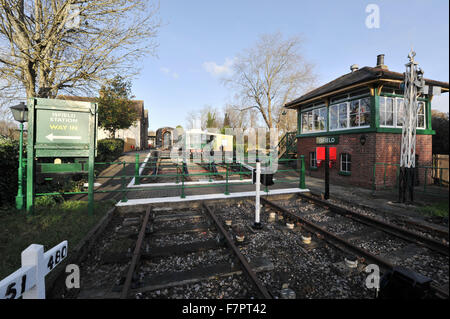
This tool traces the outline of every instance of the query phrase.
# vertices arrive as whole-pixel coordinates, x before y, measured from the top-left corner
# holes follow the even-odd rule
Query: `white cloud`
[[[170,73],[170,69],[169,69],[165,67],[161,67],[160,69],[163,73],[168,74]]]
[[[161,66],[160,71],[163,73],[174,78],[174,79],[178,79],[179,78],[179,74],[175,72],[172,72],[169,68],[163,67],[162,68]]]
[[[203,68],[209,73],[214,76],[231,75],[233,72],[232,67],[234,63],[234,59],[226,58],[224,63],[223,65],[219,65],[215,62],[204,62],[203,64]]]

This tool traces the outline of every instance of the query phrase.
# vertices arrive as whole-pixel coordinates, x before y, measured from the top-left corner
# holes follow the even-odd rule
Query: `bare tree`
[[[251,109],[258,110],[268,128],[278,127],[284,123],[282,119],[283,105],[298,96],[302,90],[306,90],[312,86],[315,80],[311,64],[306,62],[300,53],[301,41],[297,36],[284,41],[280,32],[261,36],[255,46],[246,50],[237,57],[233,66],[234,72],[230,78],[224,79],[225,84],[234,89],[244,105],[241,110]]]
[[[220,126],[219,123],[223,123],[223,117],[221,113],[217,109],[210,105],[204,105],[201,109],[189,111],[186,117],[186,125],[187,129],[199,128],[203,130],[207,129],[211,124],[211,119],[214,118],[215,125]],[[200,127],[196,126],[200,125]]]
[[[158,6],[146,0],[0,0],[0,79],[0,92],[3,98],[18,94],[16,89],[20,88],[22,97],[34,97],[55,98],[61,89],[70,94],[97,92],[104,80],[110,78],[115,74],[120,74],[125,77],[135,75],[139,69],[135,62],[147,54],[154,54],[157,47],[155,40],[160,24],[156,16],[159,10]]]
[[[249,112],[247,111],[242,111],[240,110],[236,107],[232,105],[229,104],[224,106],[223,111],[224,114],[227,114],[230,123],[230,127],[233,128],[241,128],[245,129],[248,125],[249,117]]]

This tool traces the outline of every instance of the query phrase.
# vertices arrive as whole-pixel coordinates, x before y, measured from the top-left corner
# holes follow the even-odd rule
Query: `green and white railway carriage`
[[[207,150],[217,152],[221,151],[224,152],[233,152],[233,135],[228,135],[193,129],[185,132],[185,150],[190,156],[194,156],[194,153],[198,153],[202,154]]]

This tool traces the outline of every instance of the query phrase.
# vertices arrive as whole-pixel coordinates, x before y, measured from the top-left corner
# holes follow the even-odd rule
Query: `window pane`
[[[358,127],[359,125],[359,115],[357,114],[351,114],[350,117],[350,127]]]
[[[313,127],[313,123],[312,112],[310,112],[312,111],[308,112],[308,131],[312,131]]]
[[[337,108],[339,106],[335,105],[330,107],[330,129],[337,129],[338,127],[337,125],[338,121]]]
[[[350,102],[350,127],[355,127],[359,126],[359,100],[355,100]]]
[[[360,113],[370,113],[370,98],[364,98],[360,100]]]
[[[424,102],[418,102],[418,114],[423,115],[424,115]]]
[[[386,98],[386,123],[385,125],[389,126],[393,126],[394,124],[393,120],[394,104],[393,104],[394,102],[392,98]]]
[[[308,125],[307,122],[307,113],[302,113],[302,132],[307,132]]]
[[[339,105],[339,128],[347,128],[347,103],[343,103]]]
[[[423,115],[418,115],[417,122],[417,127],[421,128],[425,128],[425,116]]]
[[[322,108],[318,111],[320,111],[320,130],[326,130],[327,124],[327,110],[326,108]]]
[[[352,171],[351,170],[351,158],[350,154],[346,153],[342,153],[341,156],[341,171],[348,172]]]
[[[379,103],[380,121],[380,125],[385,125],[386,123],[386,112],[385,114],[386,108],[386,102],[384,97],[379,97]]]
[[[313,113],[313,130],[317,131],[318,129],[319,131],[319,111],[320,110],[316,109],[312,111]]]
[[[314,152],[310,152],[310,165],[311,167],[315,167],[317,166],[316,163],[316,153]]]
[[[359,100],[354,100],[350,102],[350,114],[354,114],[359,113]]]
[[[359,125],[362,126],[366,126],[370,125],[370,100],[369,98],[365,98],[360,100],[360,118]]]
[[[404,100],[403,98],[399,98],[398,100],[397,98],[397,126],[403,126],[404,118]]]
[[[386,109],[386,98],[384,97],[379,97],[379,104],[380,112],[383,112],[384,113]]]

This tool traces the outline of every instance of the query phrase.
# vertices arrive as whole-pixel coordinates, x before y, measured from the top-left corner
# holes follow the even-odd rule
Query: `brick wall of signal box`
[[[397,167],[395,164],[399,164],[400,156],[401,134],[383,133],[358,133],[352,134],[339,135],[339,145],[328,145],[331,147],[336,147],[337,153],[337,159],[330,171],[330,183],[352,185],[369,188],[373,187],[373,171],[375,163],[390,163],[393,165],[376,165],[376,183],[377,187],[390,186],[394,185],[396,181]],[[306,173],[310,176],[320,178],[324,178],[325,170],[323,165],[316,170],[310,170],[310,157],[309,153],[315,151],[316,147],[325,146],[316,144],[316,137],[303,137],[298,139],[298,155],[305,155]],[[432,135],[417,135],[416,142],[416,152],[419,156],[419,165],[430,165],[432,161]],[[340,153],[349,153],[351,156],[351,176],[339,175],[340,165]],[[423,184],[425,172],[425,169],[419,169],[419,176],[420,184]],[[366,140],[365,145],[361,145],[360,137],[365,134]],[[427,183],[431,183],[431,172],[427,172]]]

